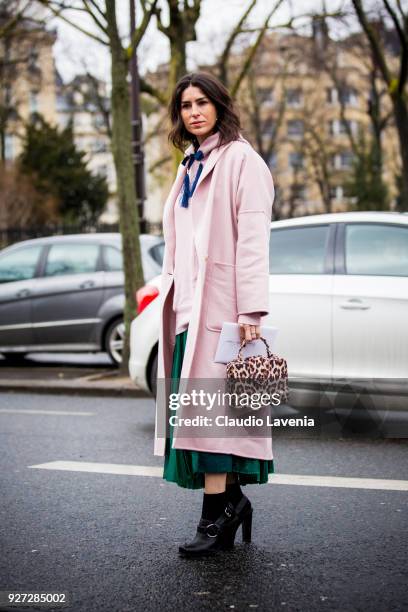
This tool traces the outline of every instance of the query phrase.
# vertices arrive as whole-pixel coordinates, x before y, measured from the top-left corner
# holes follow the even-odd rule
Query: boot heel
[[[222,544],[224,550],[230,550],[234,548],[235,540],[235,536],[236,530],[232,532],[225,534]]]
[[[252,522],[252,516],[253,512],[251,508],[250,513],[246,516],[242,523],[242,534],[243,542],[251,542]]]

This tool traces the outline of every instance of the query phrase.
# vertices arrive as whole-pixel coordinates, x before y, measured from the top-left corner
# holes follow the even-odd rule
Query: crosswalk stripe
[[[357,489],[385,490],[394,491],[408,491],[408,480],[402,480],[332,476],[289,474],[270,474],[268,478],[268,483],[275,485],[334,487]],[[55,461],[51,462],[28,466],[29,468],[53,470],[61,470],[79,472],[88,472],[121,475],[157,477],[162,478],[163,474],[163,467],[104,463],[72,461]]]
[[[123,464],[110,464],[89,462],[69,461],[55,461],[41,464],[28,466],[29,468],[33,468],[53,470],[62,470],[80,472],[86,472],[112,474],[121,475],[140,476],[161,477],[163,473],[163,468],[151,466],[142,466]]]
[[[333,487],[365,489],[381,490],[404,491],[408,491],[408,480],[402,480],[385,479],[373,478],[346,477],[338,476],[327,476],[288,474],[270,474],[268,480],[269,483],[274,484],[308,486]]]

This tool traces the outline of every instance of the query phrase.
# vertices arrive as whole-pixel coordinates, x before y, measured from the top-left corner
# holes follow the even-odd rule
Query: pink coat
[[[181,375],[181,379],[214,379],[225,378],[225,365],[213,361],[223,321],[237,321],[238,315],[257,312],[264,316],[269,313],[269,243],[274,187],[270,170],[263,160],[247,141],[242,138],[211,151],[191,200],[195,244],[198,261],[198,274]],[[163,457],[165,450],[165,425],[169,412],[164,393],[169,392],[163,381],[170,378],[175,337],[175,315],[172,308],[175,242],[174,205],[181,188],[186,168],[180,164],[176,178],[164,207],[163,226],[165,246],[160,297],[160,321],[158,355],[158,375],[154,453]],[[178,437],[176,428],[173,439],[173,448],[232,454],[250,458],[273,459],[271,437]],[[185,153],[193,152],[192,144]],[[182,417],[182,407],[176,412]]]

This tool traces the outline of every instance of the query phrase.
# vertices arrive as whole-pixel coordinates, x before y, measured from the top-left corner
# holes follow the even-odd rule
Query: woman
[[[216,379],[225,378],[225,364],[215,363],[214,358],[223,321],[239,322],[241,338],[251,341],[260,337],[260,318],[268,313],[269,249],[270,224],[274,194],[273,181],[267,165],[240,133],[240,123],[231,98],[223,84],[210,74],[199,72],[183,76],[176,86],[168,109],[172,126],[168,139],[181,151],[189,144],[164,208],[163,225],[165,248],[160,296],[161,308],[158,360],[158,393],[156,405],[155,453],[164,457],[164,479],[192,489],[204,488],[202,514],[194,539],[178,549],[182,556],[200,556],[233,547],[236,532],[241,523],[244,541],[251,540],[252,505],[239,486],[254,483],[265,484],[273,470],[272,442],[270,436],[232,438],[227,435],[212,437],[197,435],[179,436],[169,423],[168,392],[176,393],[182,380]]]

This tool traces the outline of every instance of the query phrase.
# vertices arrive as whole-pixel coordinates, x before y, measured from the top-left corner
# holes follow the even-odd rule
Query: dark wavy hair
[[[187,74],[178,80],[173,93],[168,108],[168,112],[172,127],[167,138],[174,146],[182,151],[192,142],[196,150],[199,145],[197,138],[185,128],[181,115],[181,99],[183,91],[191,85],[200,88],[203,92],[216,107],[217,115],[218,119],[214,130],[220,132],[220,141],[218,147],[231,141],[239,139],[240,123],[239,116],[232,99],[228,91],[221,81],[211,74],[204,72],[195,72]]]

